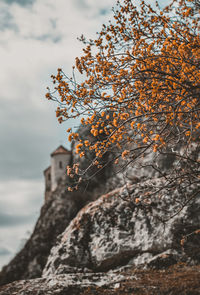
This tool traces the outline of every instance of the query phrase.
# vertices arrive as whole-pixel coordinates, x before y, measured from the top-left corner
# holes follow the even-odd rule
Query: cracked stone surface
[[[174,195],[174,200],[166,193],[162,200],[155,194],[152,198],[150,194],[135,204],[134,200],[139,199],[146,189],[149,191],[150,186],[161,184],[163,180],[160,178],[137,184],[127,187],[118,188],[84,207],[72,221],[60,237],[60,242],[52,249],[46,265],[43,272],[44,277],[54,274],[58,274],[90,271],[107,271],[125,265],[133,265],[137,266],[146,264],[156,267],[156,264],[163,266],[172,264],[185,259],[193,263],[198,263],[200,260],[199,248],[200,242],[200,235],[194,235],[188,238],[183,248],[180,243],[182,236],[193,230],[198,230],[200,223],[200,202],[198,197],[190,204],[166,223],[161,221],[164,211],[170,215],[177,211],[180,205],[181,194],[177,191]]]

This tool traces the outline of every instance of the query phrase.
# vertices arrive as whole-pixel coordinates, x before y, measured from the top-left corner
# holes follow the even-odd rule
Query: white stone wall
[[[51,191],[54,191],[56,188],[58,184],[60,179],[64,178],[66,175],[66,167],[69,163],[71,156],[70,154],[56,154],[51,157]]]

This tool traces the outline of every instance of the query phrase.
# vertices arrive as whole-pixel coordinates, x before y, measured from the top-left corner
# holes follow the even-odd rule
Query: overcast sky
[[[44,190],[43,171],[50,163],[50,153],[61,143],[69,148],[67,142],[66,130],[68,125],[59,125],[55,117],[55,106],[45,99],[46,87],[51,85],[50,75],[56,73],[58,67],[63,68],[69,75],[76,56],[80,56],[82,45],[77,39],[82,33],[89,38],[94,38],[96,31],[100,31],[101,25],[109,20],[112,14],[111,9],[117,0],[0,0],[0,269],[22,246],[23,242],[30,234],[37,218],[44,198]],[[166,1],[159,1],[160,5]]]

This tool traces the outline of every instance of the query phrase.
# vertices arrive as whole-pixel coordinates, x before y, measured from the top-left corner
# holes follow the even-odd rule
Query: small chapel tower
[[[71,158],[71,152],[66,149],[61,145],[51,154],[51,191],[54,191],[56,188],[58,184],[61,179],[66,176],[66,167],[69,163]]]
[[[60,181],[66,177],[66,166],[70,163],[71,157],[71,151],[69,151],[61,145],[51,154],[51,166],[49,166],[45,171],[44,169],[45,183],[45,199],[47,199],[51,193],[52,192],[56,189]]]

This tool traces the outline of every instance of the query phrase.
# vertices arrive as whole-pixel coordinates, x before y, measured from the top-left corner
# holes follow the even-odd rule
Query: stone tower
[[[71,157],[71,151],[69,151],[61,145],[51,154],[51,166],[44,170],[45,182],[45,199],[47,199],[51,193],[51,192],[55,191],[60,181],[66,177],[66,166],[70,163]]]

